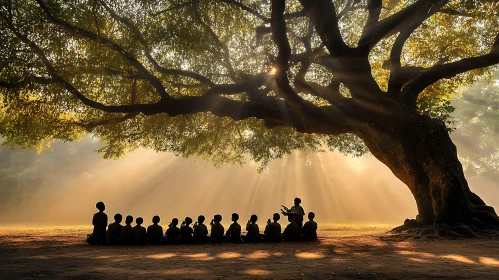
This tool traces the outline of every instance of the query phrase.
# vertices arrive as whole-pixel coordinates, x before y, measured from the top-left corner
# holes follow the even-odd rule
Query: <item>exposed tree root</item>
[[[429,225],[422,224],[416,220],[407,219],[402,226],[393,229],[392,233],[405,237],[412,237],[417,239],[422,237],[433,238],[445,237],[456,238],[465,238],[488,237],[499,237],[499,226],[495,225],[486,224],[475,218],[473,218],[461,223],[449,225],[444,223]]]

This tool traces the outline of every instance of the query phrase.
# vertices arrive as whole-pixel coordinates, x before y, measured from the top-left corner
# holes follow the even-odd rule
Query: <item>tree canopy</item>
[[[106,144],[101,150],[105,157],[118,157],[139,147],[173,152],[183,156],[197,155],[215,162],[243,162],[246,154],[263,165],[296,149],[314,152],[327,148],[360,156],[368,150],[349,128],[348,107],[352,102],[361,102],[368,96],[358,85],[372,90],[372,94],[400,96],[404,104],[414,105],[420,113],[448,122],[452,108],[449,101],[474,82],[491,76],[490,66],[499,62],[499,6],[497,0],[481,1],[458,0],[446,1],[375,1],[353,0],[317,1],[193,0],[138,0],[106,1],[102,0],[42,1],[0,0],[0,133],[8,146],[44,147],[54,140],[74,141],[90,132]],[[339,62],[337,58],[368,51],[368,65],[346,67],[349,63]],[[324,116],[335,121],[330,125],[320,124]],[[352,78],[350,73],[359,69],[360,75]]]

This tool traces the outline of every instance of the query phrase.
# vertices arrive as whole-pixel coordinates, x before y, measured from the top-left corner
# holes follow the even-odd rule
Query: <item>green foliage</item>
[[[209,88],[188,76],[159,74],[146,56],[149,52],[163,68],[188,70],[203,75],[218,84],[232,83],[230,62],[237,80],[252,74],[269,73],[277,50],[269,33],[258,38],[255,29],[264,24],[255,16],[233,5],[214,0],[200,0],[198,10],[186,0],[139,0],[105,1],[112,11],[133,23],[140,35],[115,18],[96,0],[45,0],[46,5],[58,18],[114,41],[132,55],[159,79],[172,96],[200,96]],[[208,113],[172,117],[162,114],[148,116],[139,115],[118,123],[110,122],[90,131],[106,145],[99,150],[108,158],[115,158],[140,147],[173,152],[182,156],[198,156],[219,163],[243,163],[247,155],[264,166],[270,161],[298,149],[317,152],[327,148],[358,156],[368,151],[359,139],[352,135],[335,136],[303,134],[289,128],[267,129],[262,122],[254,119],[239,121],[216,117]],[[4,17],[12,17],[16,29],[40,47],[61,76],[72,84],[90,99],[109,105],[155,102],[160,98],[155,90],[120,53],[101,43],[72,35],[50,22],[35,1],[1,1],[0,12]],[[33,147],[40,149],[55,140],[74,141],[85,135],[90,124],[123,117],[123,114],[106,113],[86,106],[60,85],[28,83],[25,87],[14,89],[0,88],[0,134],[8,146]],[[499,28],[496,12],[490,10],[490,1],[454,1],[447,7],[471,14],[470,18],[438,13],[417,30],[404,47],[403,64],[424,67],[432,66],[444,57],[452,61],[486,52]],[[0,80],[12,83],[24,80],[34,76],[48,79],[50,75],[38,56],[1,21],[0,28]],[[458,95],[460,90],[488,74],[487,70],[479,70],[438,82],[423,93],[418,104],[419,111],[450,124],[450,114],[453,110],[449,100]],[[367,17],[365,9],[358,9],[342,17],[340,27],[347,44],[354,46],[358,40]],[[372,73],[382,88],[386,90],[389,73],[381,67],[387,58],[395,37],[391,37],[382,41],[371,54]],[[294,53],[301,53],[306,49],[300,38],[308,32],[309,24],[303,17],[288,20],[290,44]],[[331,72],[314,63],[307,74],[308,80],[325,85],[330,81]],[[383,1],[382,19],[393,14],[414,1]],[[238,1],[265,16],[270,18],[270,6],[263,1]],[[298,0],[287,1],[287,13],[300,11]],[[319,106],[328,105],[327,101],[307,95],[308,100]],[[314,48],[321,44],[315,32],[311,39]],[[336,3],[340,11],[347,1],[338,1]],[[298,65],[291,66],[290,75],[296,74]],[[210,34],[210,29],[220,38],[218,43]],[[238,95],[230,98],[245,100],[246,95]],[[342,94],[349,96],[348,90],[342,87]],[[220,47],[221,43],[227,46],[227,51]]]

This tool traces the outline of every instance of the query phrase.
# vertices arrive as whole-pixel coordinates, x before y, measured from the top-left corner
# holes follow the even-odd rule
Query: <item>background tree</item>
[[[486,68],[499,63],[499,25],[496,1],[418,1],[344,0],[263,1],[209,0],[175,1],[132,0],[115,2],[99,0],[77,1],[3,1],[0,10],[1,29],[0,114],[0,132],[8,145],[35,146],[42,147],[54,139],[75,140],[90,131],[107,144],[101,151],[108,157],[115,157],[141,146],[159,151],[172,151],[182,156],[198,155],[216,162],[243,162],[245,153],[265,165],[269,161],[297,149],[320,151],[326,146],[346,153],[363,154],[367,149],[408,186],[415,198],[419,213],[416,220],[408,222],[400,229],[436,225],[423,231],[456,234],[472,234],[499,228],[499,219],[493,209],[469,189],[445,123],[451,110],[448,99],[456,95],[459,89],[490,73]]]

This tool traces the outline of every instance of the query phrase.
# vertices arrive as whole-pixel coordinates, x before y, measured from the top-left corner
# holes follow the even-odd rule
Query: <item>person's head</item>
[[[249,222],[256,223],[258,219],[257,215],[253,214],[254,215],[251,215],[250,220],[251,221]]]
[[[297,198],[294,199],[294,205],[297,206],[301,204],[301,199],[297,197]]]
[[[198,220],[197,220],[199,224],[200,224],[204,223],[205,219],[206,218],[202,215],[200,215],[199,217],[198,215]]]
[[[129,215],[126,217],[125,223],[128,225],[130,225],[133,221],[133,216]]]
[[[119,214],[115,214],[114,217],[115,222],[120,223],[122,222],[122,215],[118,213]]]
[[[192,219],[190,217],[186,217],[185,219],[185,223],[187,226],[191,224],[192,223]]]
[[[155,224],[158,224],[160,221],[160,217],[159,216],[155,216],[152,218],[152,222]]]
[[[178,225],[178,219],[177,218],[173,218],[171,222],[171,225],[175,227],[176,226]]]
[[[143,218],[142,217],[138,217],[137,219],[136,217],[136,223],[137,225],[141,225],[143,222]]]
[[[218,214],[214,216],[214,221],[218,223],[220,223],[222,220],[222,216],[219,214]]]
[[[233,222],[237,222],[239,219],[239,215],[237,213],[233,213],[231,219]]]
[[[309,212],[308,215],[308,219],[312,221],[313,221],[313,220],[315,217],[315,213],[313,212]]]
[[[105,204],[102,202],[98,202],[97,204],[96,202],[96,207],[99,211],[103,212],[105,209]]]
[[[280,214],[279,213],[275,213],[274,212],[273,217],[274,222],[276,222],[280,220]]]
[[[293,218],[294,218],[292,214],[289,214],[288,217],[288,222],[291,222],[289,223],[293,222]]]

